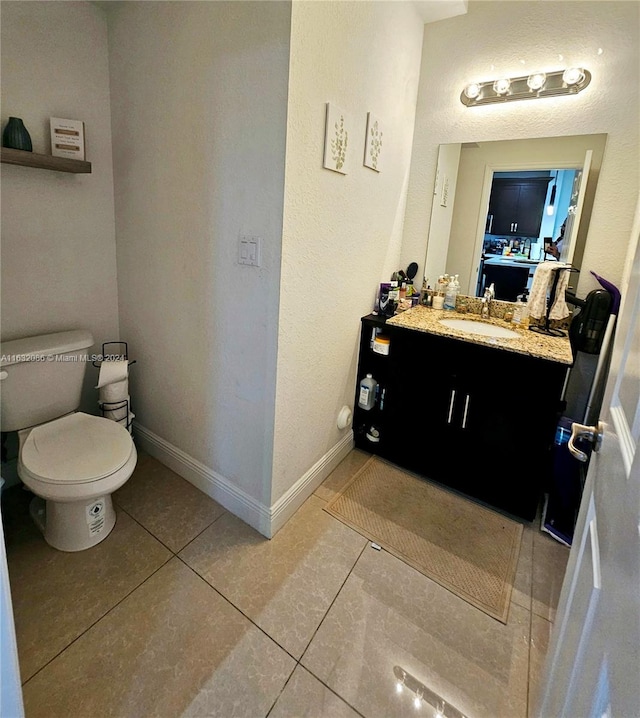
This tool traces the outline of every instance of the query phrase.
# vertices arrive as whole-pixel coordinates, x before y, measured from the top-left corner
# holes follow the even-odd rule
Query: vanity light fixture
[[[506,95],[510,88],[511,80],[507,78],[503,78],[495,81],[492,87],[495,93],[500,96]]]
[[[537,91],[541,90],[544,86],[546,81],[546,73],[542,72],[534,73],[527,78],[527,84],[531,91]]]
[[[576,94],[580,92],[588,86],[591,80],[591,75],[589,71],[583,68],[574,67],[552,72],[535,72],[526,76],[511,78],[501,78],[492,81],[474,82],[466,86],[460,95],[460,99],[463,104],[469,107],[512,100],[531,99]]]

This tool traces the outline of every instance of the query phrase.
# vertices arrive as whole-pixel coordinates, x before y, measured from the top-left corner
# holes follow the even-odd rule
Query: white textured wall
[[[120,315],[123,339],[127,339],[138,362],[132,374],[132,396],[138,422],[259,500],[269,504],[272,461],[273,423],[284,174],[290,19],[289,2],[122,2],[109,9],[111,80]],[[237,265],[238,233],[263,237],[262,268]]]
[[[410,2],[295,2],[293,6],[287,142],[286,184],[282,256],[282,267],[272,504],[345,435],[336,428],[337,413],[343,404],[353,405],[360,317],[372,311],[377,284],[398,270],[420,63],[423,25]],[[326,101],[337,103],[352,119],[350,173],[344,176],[322,168],[325,109]],[[362,165],[367,111],[375,112],[383,124],[384,170],[378,174]]]
[[[7,340],[27,335],[81,328],[89,329],[94,335],[97,351],[103,341],[118,340],[118,318],[108,62],[106,23],[102,12],[90,2],[1,2],[2,128],[10,115],[22,118],[31,136],[34,153],[50,154],[49,117],[54,116],[85,121],[86,157],[92,164],[92,174],[77,175],[2,164],[1,168],[2,192],[2,294],[1,301],[2,339]],[[83,409],[96,412],[97,395],[93,387],[97,372],[90,366],[85,384]]]
[[[591,268],[617,284],[622,281],[626,253],[638,192],[639,152],[638,148],[639,36],[639,4],[635,2],[469,2],[468,14],[425,26],[421,77],[402,255],[404,260],[425,256],[438,145],[446,143],[601,133],[609,134],[592,215],[580,283],[580,293],[598,286],[588,273]],[[589,87],[577,96],[467,108],[458,100],[462,89],[469,81],[489,79],[502,75],[517,76],[535,69],[552,70],[571,65],[587,66],[594,76]]]

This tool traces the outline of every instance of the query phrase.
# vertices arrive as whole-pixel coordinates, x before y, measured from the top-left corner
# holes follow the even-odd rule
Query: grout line
[[[204,581],[209,588],[218,594],[237,611],[247,619],[252,624],[293,659],[297,664],[299,661],[288,649],[283,646],[272,636],[268,633],[260,626],[219,589],[212,585],[206,578],[190,565],[180,556],[176,554],[176,558],[180,560],[184,565],[203,581]]]
[[[341,592],[354,569],[364,552],[366,548],[370,546],[371,543],[368,539],[354,562],[337,592],[324,614],[320,622],[314,632],[311,638],[307,643],[301,655],[300,660],[301,661],[320,628],[324,622],[328,614]]]
[[[290,674],[273,702],[271,706],[265,715],[265,718],[268,718],[276,704],[282,695],[285,689],[289,683],[295,671],[300,664],[296,660],[296,663],[292,669]]]
[[[171,555],[139,584],[135,587],[119,600],[85,629],[54,656],[45,663],[22,684],[23,688],[37,675],[82,637],[85,634],[92,629],[95,625],[101,621],[118,606],[149,580],[153,576],[160,570],[170,561],[175,557]]]
[[[281,696],[289,682],[293,674],[298,667],[302,670],[308,673],[324,687],[337,697],[340,701],[344,703],[358,716],[365,718],[364,714],[358,710],[348,701],[335,690],[332,688],[305,666],[298,662],[291,675],[287,680],[280,693],[264,718],[268,718],[275,705]]]
[[[159,538],[148,528],[143,524],[137,518],[121,505],[117,504],[118,508],[130,518],[147,533],[156,541],[169,551],[173,556],[176,553]]]
[[[176,552],[176,556],[185,549],[198,538],[206,531],[210,528],[221,518],[225,515],[230,513],[224,508],[221,513],[212,521],[196,535],[191,539],[181,548]]]

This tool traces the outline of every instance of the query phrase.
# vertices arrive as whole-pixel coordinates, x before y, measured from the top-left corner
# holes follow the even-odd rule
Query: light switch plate
[[[262,241],[260,237],[243,235],[239,235],[238,242],[238,263],[242,265],[254,266],[261,267],[261,245]]]

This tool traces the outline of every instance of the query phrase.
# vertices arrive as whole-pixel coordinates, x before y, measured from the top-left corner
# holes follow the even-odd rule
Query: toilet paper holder
[[[131,411],[130,402],[128,398],[114,401],[99,401],[99,406],[103,417],[108,418],[124,425],[131,434],[134,415]],[[129,367],[138,362],[135,360],[128,361],[128,342],[113,341],[103,343],[100,358],[92,362],[94,367],[100,368],[103,361],[127,361]],[[120,348],[116,350],[109,350],[106,348],[117,345]]]
[[[101,361],[108,360],[114,360],[116,359],[127,360],[129,367],[137,362],[137,360],[128,361],[128,344],[127,342],[114,341],[103,343],[100,358],[99,360],[94,360],[92,363],[95,368],[100,368]],[[124,348],[124,352],[118,352],[108,353],[106,348],[110,345],[118,345]]]

